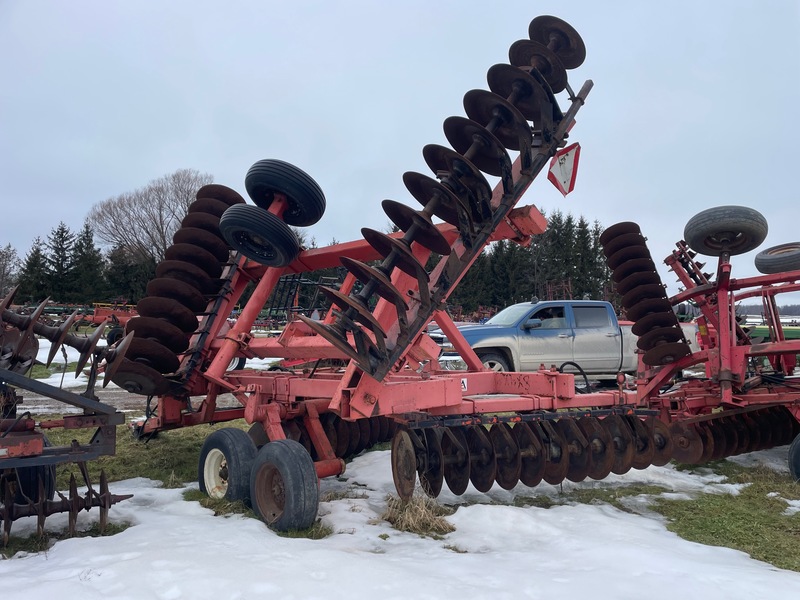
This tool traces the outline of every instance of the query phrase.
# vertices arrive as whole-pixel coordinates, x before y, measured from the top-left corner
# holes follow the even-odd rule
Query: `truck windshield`
[[[513,325],[529,313],[534,306],[530,304],[518,304],[507,307],[488,320],[486,324],[505,326],[509,326]]]

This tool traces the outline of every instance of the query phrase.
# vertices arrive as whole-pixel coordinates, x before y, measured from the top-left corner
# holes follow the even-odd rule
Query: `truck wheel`
[[[765,240],[768,230],[767,222],[762,214],[751,208],[740,206],[721,206],[702,211],[690,219],[684,230],[684,239],[691,248],[702,254],[710,256],[719,256],[726,251],[733,256],[745,253],[758,247]]]
[[[308,452],[300,443],[286,438],[268,443],[259,450],[252,467],[250,478],[250,492],[253,508],[260,518],[272,528],[278,531],[306,529],[313,525],[317,515],[319,500],[319,484],[314,464]]]
[[[754,262],[757,270],[761,273],[766,274],[773,274],[800,269],[800,242],[793,242],[772,247],[763,251],[756,255]]]
[[[324,213],[326,205],[325,197],[319,185],[306,173],[292,164],[274,159],[265,159],[254,164],[249,170],[245,178],[245,187],[252,200],[259,206],[265,209],[272,203],[275,192],[283,193],[287,197],[288,208],[283,214],[283,220],[289,225],[300,227],[310,226],[318,222]]]
[[[495,353],[487,353],[483,354],[479,354],[479,357],[486,368],[493,371],[502,372],[511,371],[506,359],[502,355]]]
[[[295,234],[287,224],[272,213],[253,205],[238,204],[228,208],[220,219],[219,228],[227,243],[248,258],[262,265],[277,267],[285,266],[294,261],[300,251],[299,243]]]
[[[794,481],[800,483],[800,434],[798,434],[790,445],[788,455],[788,464],[791,476]]]
[[[214,432],[207,437],[201,450],[199,462],[198,477],[200,490],[212,498],[219,499],[224,498],[229,501],[242,501],[248,505],[250,501],[250,472],[256,452],[256,446],[246,431],[236,428],[224,428]]]

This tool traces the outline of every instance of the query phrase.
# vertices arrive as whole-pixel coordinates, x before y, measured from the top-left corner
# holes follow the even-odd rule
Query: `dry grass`
[[[387,496],[387,508],[381,517],[392,525],[396,530],[414,533],[424,536],[436,537],[455,531],[455,527],[442,517],[454,514],[455,510],[438,504],[435,500],[423,495],[416,495],[406,502],[394,496]]]

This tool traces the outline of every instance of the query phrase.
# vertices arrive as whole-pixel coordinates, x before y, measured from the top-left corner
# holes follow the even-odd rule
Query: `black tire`
[[[287,224],[274,215],[261,208],[251,205],[234,205],[225,211],[220,221],[220,229],[227,243],[248,258],[266,266],[281,267],[290,264],[298,256],[300,249],[297,237]]]
[[[318,478],[310,455],[300,443],[287,439],[269,442],[259,450],[252,467],[250,479],[250,493],[253,509],[266,524],[278,531],[305,529],[311,527],[316,520],[319,502]]]
[[[246,362],[246,357],[234,357],[229,364],[227,371],[240,370],[245,368]]]
[[[485,367],[491,370],[499,372],[507,372],[512,370],[510,367],[506,358],[500,354],[496,353],[478,353],[479,358]]]
[[[245,431],[237,428],[222,428],[209,435],[202,446],[198,467],[199,490],[213,498],[223,498],[229,501],[242,501],[249,506],[250,500],[250,472],[256,453],[256,446]]]
[[[757,211],[748,207],[738,206],[721,206],[702,211],[690,219],[684,230],[684,239],[691,248],[702,254],[710,256],[719,256],[725,252],[734,255],[742,254],[755,249],[764,241],[768,232],[768,224],[763,215]]]
[[[773,274],[796,270],[800,270],[800,242],[793,242],[772,247],[763,251],[756,255],[755,260],[755,267],[760,273],[767,274]]]
[[[798,434],[789,446],[788,459],[788,464],[791,477],[796,482],[800,483],[800,434]]]
[[[124,328],[120,326],[117,326],[110,329],[106,336],[106,342],[109,347],[124,337]]]
[[[245,178],[245,187],[250,198],[260,207],[268,208],[273,201],[275,191],[286,195],[289,205],[282,218],[287,224],[298,227],[310,226],[318,222],[324,213],[326,205],[325,197],[319,185],[306,173],[292,164],[273,159],[265,159],[254,164],[249,170]]]

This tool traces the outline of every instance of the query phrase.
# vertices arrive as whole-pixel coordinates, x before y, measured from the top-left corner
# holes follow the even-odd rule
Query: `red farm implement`
[[[461,495],[470,483],[479,490],[603,478],[675,459],[694,463],[791,442],[797,432],[798,394],[792,370],[799,343],[782,340],[778,319],[772,340],[754,343],[736,323],[734,305],[738,297],[760,295],[768,312],[776,313],[775,293],[794,290],[800,271],[781,272],[751,279],[732,280],[730,257],[761,244],[767,228],[752,228],[753,211],[729,206],[691,220],[684,242],[666,259],[686,290],[668,298],[638,226],[627,222],[609,227],[601,240],[628,318],[633,321],[641,354],[636,386],[579,394],[572,375],[544,366],[537,372],[498,372],[486,370],[444,310],[448,298],[477,257],[490,242],[507,238],[524,245],[544,230],[546,220],[534,206],[516,207],[529,186],[563,147],[593,84],[587,80],[576,94],[568,84],[567,71],[579,67],[586,55],[581,38],[569,25],[553,17],[538,17],[530,23],[529,38],[511,45],[510,64],[497,64],[488,70],[488,90],[472,90],[463,97],[467,117],[448,117],[443,130],[452,147],[426,145],[422,153],[435,178],[411,171],[403,175],[404,184],[421,209],[387,199],[381,206],[399,231],[392,235],[364,228],[362,240],[302,251],[290,226],[307,227],[322,218],[326,199],[317,184],[302,170],[276,159],[258,161],[247,173],[244,184],[253,206],[232,189],[216,184],[201,188],[137,309],[139,316],[126,323],[127,337],[93,357],[107,359],[106,377],[129,391],[158,399],[135,429],[139,435],[199,424],[245,418],[251,429],[221,428],[210,435],[202,448],[198,471],[201,489],[213,496],[248,502],[275,529],[307,528],[317,517],[319,478],[343,473],[345,459],[378,442],[391,440],[391,463],[398,495],[408,500],[419,482],[425,493],[436,497],[444,486]],[[331,306],[321,321],[299,314],[275,337],[257,337],[251,330],[282,277],[344,266],[348,274],[340,286],[319,286]],[[424,331],[434,320],[466,361],[466,371],[441,370],[438,347]],[[701,351],[692,353],[672,308],[687,301],[700,308]],[[282,359],[316,365],[306,369],[230,369],[241,358]],[[29,445],[25,455],[0,465],[10,482],[21,468],[42,466],[47,449]],[[20,417],[12,425],[22,446],[40,434],[41,425]],[[35,325],[35,332],[54,343],[84,344],[87,357],[94,352],[89,343]],[[695,251],[720,257],[716,279],[703,272]],[[7,500],[2,515],[10,523],[26,504]],[[114,430],[97,402],[85,410]],[[1,313],[14,332],[33,331],[29,322],[9,320]],[[796,473],[800,452],[795,441],[789,458]],[[706,371],[691,380],[683,375],[698,365]],[[247,287],[253,291],[239,312],[238,307]],[[48,503],[34,500],[27,515]],[[567,92],[563,108],[555,96]],[[230,393],[236,403],[219,401]],[[19,374],[6,381],[19,386]]]

